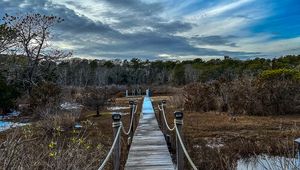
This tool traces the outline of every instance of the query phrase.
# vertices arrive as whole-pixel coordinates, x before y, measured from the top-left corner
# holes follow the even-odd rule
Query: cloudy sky
[[[66,0],[0,0],[0,15],[7,13],[11,15],[22,14],[29,12],[36,12],[44,14],[52,14],[64,18],[65,22],[58,25],[55,31],[55,35],[52,40],[52,45],[65,50],[73,51],[75,57],[111,59],[117,58],[122,59],[129,59],[133,57],[145,59],[171,59],[214,58],[226,55],[242,59],[257,57],[266,57],[270,58],[288,54],[300,54],[300,0],[294,0],[180,0]]]

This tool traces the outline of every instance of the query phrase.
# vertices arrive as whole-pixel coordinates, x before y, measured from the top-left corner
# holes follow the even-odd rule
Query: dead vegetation
[[[104,158],[106,149],[104,141],[110,141],[111,139],[107,136],[101,134],[101,132],[96,136],[91,137],[93,129],[96,128],[91,123],[87,121],[80,130],[78,129],[67,130],[59,126],[54,126],[50,130],[48,124],[39,124],[26,126],[19,129],[15,129],[6,135],[6,136],[1,142],[1,150],[0,154],[1,160],[0,166],[6,169],[96,169],[100,162],[101,158]],[[48,121],[52,121],[50,118]],[[53,124],[59,124],[58,122]],[[95,142],[99,140],[99,143]]]
[[[269,155],[294,156],[296,150],[293,141],[300,136],[299,128],[300,126],[300,116],[269,116],[265,117],[257,116],[238,116],[236,121],[232,121],[227,114],[217,114],[213,112],[208,113],[185,113],[185,119],[184,133],[188,147],[195,160],[199,160],[198,163],[199,167],[203,167],[206,169],[231,169],[235,167],[237,160],[247,158],[258,155],[265,154]]]
[[[13,129],[0,134],[0,167],[7,169],[77,169],[98,169],[108,152],[113,141],[112,124],[111,113],[106,113],[99,117],[95,117],[95,110],[85,110],[82,114],[76,113],[63,112],[49,113],[45,110],[41,117],[41,120],[24,127]],[[121,167],[123,170],[127,158],[128,146],[126,136],[122,136],[121,145],[122,143],[122,154]],[[128,115],[123,115],[122,120],[125,127],[128,127],[130,119]],[[123,105],[128,104],[128,100],[122,99],[118,99],[117,104]],[[106,169],[111,169],[112,160],[106,165]],[[80,122],[81,128],[76,128],[75,124]],[[141,109],[140,101],[139,103],[139,110]],[[138,120],[138,116],[137,114],[136,120]]]
[[[235,120],[232,120],[232,116],[225,112],[212,111],[208,112],[194,112],[184,111],[184,122],[183,129],[184,139],[189,153],[199,169],[219,169],[224,170],[236,168],[238,160],[249,158],[264,154],[269,155],[277,155],[289,157],[294,157],[296,153],[297,149],[293,141],[300,136],[299,128],[300,128],[300,115],[262,116],[258,116],[238,115]],[[170,125],[173,124],[174,117],[173,112],[179,108],[174,105],[173,98],[167,101],[167,110],[166,114]],[[175,154],[175,134],[165,131],[171,138],[171,152]],[[160,100],[167,98],[165,97],[160,98],[156,97],[154,106],[156,106]],[[156,112],[158,115],[158,111],[156,107]],[[160,125],[163,121],[159,121]],[[186,160],[187,168],[189,168]]]
[[[212,111],[229,112],[232,116],[239,115],[287,115],[300,113],[300,81],[287,78],[284,79],[275,77],[270,79],[261,76],[257,78],[251,78],[247,77],[229,81],[221,80],[204,83],[196,83],[190,84],[184,87],[182,95],[184,96],[184,109],[190,111],[198,111],[203,112]]]

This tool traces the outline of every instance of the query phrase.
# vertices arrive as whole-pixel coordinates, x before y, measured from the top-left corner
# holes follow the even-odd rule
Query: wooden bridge
[[[131,117],[130,126],[127,132],[122,125],[121,118],[121,114],[113,114],[114,141],[110,150],[104,161],[102,163],[99,169],[100,170],[104,169],[105,165],[108,161],[112,154],[113,160],[113,166],[114,170],[120,170],[120,159],[121,145],[120,141],[121,135],[121,131],[131,139],[131,145],[125,167],[125,170],[153,170],[157,169],[162,170],[175,170],[173,169],[184,170],[184,155],[185,155],[191,166],[193,170],[197,169],[187,152],[181,138],[181,127],[183,123],[183,112],[174,112],[175,119],[174,120],[174,127],[172,128],[168,125],[164,111],[164,107],[165,101],[162,101],[158,107],[160,111],[164,118],[164,127],[167,127],[169,131],[175,131],[176,135],[176,164],[173,163],[166,143],[164,135],[160,129],[157,122],[152,104],[151,98],[146,96],[143,101],[142,111],[139,122],[138,126],[135,132],[133,130],[134,115],[137,110],[137,106],[136,102],[130,101],[130,113]]]
[[[145,97],[143,104],[142,113],[139,124],[135,132],[131,146],[126,164],[124,169],[133,170],[142,170],[153,169],[153,170],[157,169],[162,170],[162,169],[167,170],[174,170],[174,166],[163,134],[160,130],[156,119],[152,103],[149,97]]]

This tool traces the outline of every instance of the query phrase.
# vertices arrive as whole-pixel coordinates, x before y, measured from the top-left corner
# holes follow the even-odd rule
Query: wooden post
[[[133,125],[133,130],[135,125],[136,121],[135,123],[136,119],[137,110],[136,111],[133,115],[134,116],[133,120],[134,124]],[[136,110],[138,107],[138,105],[137,101],[134,101],[134,106]]]
[[[133,119],[133,123],[130,133],[129,137],[130,135],[130,144],[132,142],[134,130],[134,111],[135,107],[133,106],[135,106],[135,102],[133,101],[129,101],[130,107],[130,122],[132,118]]]
[[[117,139],[116,145],[113,151],[113,166],[114,170],[118,170],[120,169],[120,165],[121,149],[121,139],[120,141],[121,132],[119,135],[117,134],[118,130],[121,125],[121,115],[118,113],[116,113],[112,115],[113,122],[112,125],[114,130],[113,131],[114,135],[114,139],[118,138]]]
[[[166,127],[166,123],[164,119],[164,118],[163,116],[163,120],[162,123],[163,121],[162,126],[162,130],[165,137],[166,139],[166,130],[167,132]],[[167,100],[162,100],[161,105],[162,109],[165,109],[166,101]]]
[[[300,167],[300,138],[298,138],[295,140],[294,141],[297,145],[298,149],[297,147],[297,161],[296,166],[299,167]]]
[[[183,150],[178,137],[176,134],[176,154],[177,166],[177,170],[183,170],[184,168],[184,159]],[[183,113],[179,111],[175,111],[174,114],[176,120],[176,124],[178,131],[179,134],[182,138],[182,133],[183,117]],[[177,133],[176,131],[175,133]]]
[[[158,111],[159,111],[158,114],[159,127],[162,129],[162,122],[163,124],[161,117],[162,112],[159,108]],[[162,108],[162,103],[159,103],[159,107]]]

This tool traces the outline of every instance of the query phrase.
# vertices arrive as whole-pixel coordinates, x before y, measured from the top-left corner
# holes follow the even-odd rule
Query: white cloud
[[[247,50],[251,50],[262,51],[263,53],[272,54],[283,52],[286,52],[291,50],[298,49],[300,50],[300,37],[293,38],[287,39],[275,40],[271,40],[261,41],[259,37],[257,37],[258,39],[258,41],[246,42],[244,40],[244,44],[242,41],[241,47],[237,49],[239,50],[243,50],[243,51]]]
[[[187,60],[192,60],[196,58],[201,58],[205,60],[206,61],[212,59],[221,59],[225,56],[209,55],[200,55],[202,56],[194,55],[180,55],[164,54],[159,54],[158,57],[165,60],[182,60],[180,61]]]
[[[171,3],[169,0],[169,4],[172,4],[166,7],[166,10],[165,10],[161,13],[159,15],[164,18],[168,19],[181,18],[182,13],[183,15],[183,10],[190,5],[191,5],[197,2],[201,1],[203,0],[184,0],[186,1],[181,1],[176,3],[172,1]]]
[[[210,17],[214,17],[239,8],[242,6],[246,5],[251,2],[253,2],[253,0],[239,0],[225,5],[223,4],[216,7],[215,7],[208,9],[202,10],[202,9],[191,14],[185,17],[186,20],[192,21],[196,21],[205,17],[206,18]]]
[[[119,10],[115,10],[112,6],[108,4],[103,1],[99,1],[91,0],[88,1],[84,0],[78,0],[73,2],[75,3],[69,3],[69,1],[67,0],[52,0],[53,3],[63,5],[70,9],[74,11],[79,15],[85,16],[86,17],[94,21],[98,21],[103,23],[106,24],[114,24],[119,22],[119,21],[111,17],[107,17],[105,14],[105,13],[113,11],[118,13],[122,13],[123,12]]]
[[[194,24],[194,28],[188,32],[178,34],[185,37],[191,37],[197,35],[209,36],[210,35],[220,35],[224,36],[229,35],[240,35],[240,36],[249,34],[249,30],[247,28],[252,25],[256,23],[270,15],[270,10],[264,8],[258,3],[253,0],[238,0],[240,1],[235,1],[229,4],[224,5],[224,4],[217,5],[217,7],[213,7],[208,9],[200,10],[188,15],[183,16],[183,21]],[[242,8],[247,7],[248,8]]]
[[[250,53],[254,53],[259,52],[263,55],[266,55],[271,57],[274,56],[291,54],[295,54],[295,55],[300,53],[300,37],[293,38],[287,39],[276,40],[272,40],[272,35],[268,35],[258,34],[257,35],[253,35],[249,37],[237,38],[233,39],[234,43],[236,43],[237,47],[224,46],[218,45],[196,45],[196,47],[217,50],[225,51],[230,52],[239,52],[241,51]]]
[[[246,18],[234,17],[229,17],[231,18],[227,18],[220,20],[212,20],[204,19],[198,22],[196,27],[195,25],[193,28],[193,29],[187,32],[182,33],[178,34],[185,37],[190,37],[198,35],[202,35],[206,36],[211,35],[230,35],[234,34],[240,30],[244,28],[249,24],[249,20],[245,19]]]
[[[79,47],[74,45],[74,44],[68,42],[62,41],[53,41],[50,43],[52,43],[54,47],[66,50],[75,50]]]

